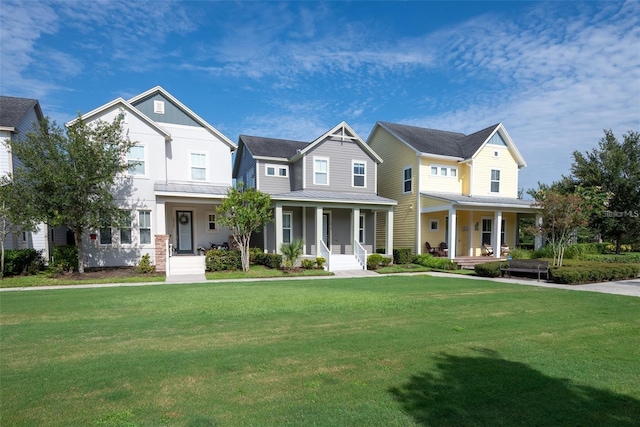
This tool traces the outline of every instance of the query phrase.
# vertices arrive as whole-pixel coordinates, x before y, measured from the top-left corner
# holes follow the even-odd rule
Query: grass
[[[280,278],[297,277],[320,276],[327,276],[334,275],[334,273],[319,269],[310,269],[306,270],[300,269],[289,270],[281,269],[274,269],[261,265],[251,265],[249,271],[245,272],[241,270],[206,272],[205,276],[209,280],[234,279],[261,278]]]
[[[446,273],[450,274],[467,275],[475,275],[474,271],[469,269],[449,270],[442,270],[424,266],[417,264],[395,264],[385,267],[380,267],[375,271],[381,274],[407,273],[420,272],[429,272],[433,271]]]
[[[0,280],[0,288],[21,287],[50,286],[89,284],[120,283],[165,282],[165,274],[145,274],[122,277],[94,277],[87,274],[87,278],[80,278],[76,275],[72,276],[68,276],[62,275],[58,277],[50,277],[46,272],[42,272],[35,275],[25,276],[17,276],[5,277]]]
[[[640,373],[637,368],[637,350],[640,346],[640,298],[513,285],[451,277],[391,276],[361,279],[308,280],[14,292],[0,294],[1,359],[0,410],[2,426],[398,426],[517,426],[563,425],[635,426],[640,418]]]

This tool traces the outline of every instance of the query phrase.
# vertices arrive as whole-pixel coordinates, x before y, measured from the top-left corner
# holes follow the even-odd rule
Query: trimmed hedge
[[[3,274],[8,275],[37,274],[36,273],[44,268],[44,260],[42,257],[42,251],[38,251],[34,249],[9,249],[5,251],[5,262]]]
[[[281,268],[283,260],[283,256],[279,254],[272,254],[268,253],[263,255],[261,258],[261,263],[266,266],[270,268],[276,269]]]
[[[397,249],[393,249],[393,260],[394,264],[407,264],[411,263],[412,259],[412,255],[411,250],[410,248],[401,248]]]
[[[421,265],[426,267],[443,270],[456,270],[458,266],[456,263],[447,258],[439,257],[434,257],[429,254],[420,254],[414,258],[413,263]]]
[[[376,253],[369,255],[367,258],[367,268],[370,270],[377,270],[384,258],[381,254],[377,253]]]
[[[598,262],[613,263],[635,263],[640,264],[640,253],[624,253],[626,254],[614,255],[616,254],[598,255],[591,255],[585,256],[583,260],[588,261]]]
[[[60,246],[54,246],[51,252],[52,259],[51,264],[55,271],[60,273],[78,271],[78,248],[73,245],[64,245]]]
[[[562,267],[550,269],[550,277],[553,282],[558,283],[574,285],[595,282],[611,281],[635,278],[640,274],[640,265],[636,264],[622,264],[600,263],[590,263],[582,265],[562,266]]]
[[[504,262],[497,261],[495,262],[490,262],[478,264],[474,265],[474,270],[477,275],[483,277],[497,277],[501,276],[500,267]]]
[[[212,249],[206,252],[205,266],[208,271],[242,270],[242,262],[239,250]]]

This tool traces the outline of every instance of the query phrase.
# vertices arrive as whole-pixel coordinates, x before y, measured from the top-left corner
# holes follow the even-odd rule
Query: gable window
[[[353,164],[353,187],[366,187],[365,171],[365,167],[366,167],[364,162],[354,161]]]
[[[405,167],[403,170],[403,192],[406,193],[411,193],[412,191],[412,182],[413,180],[412,167]]]
[[[266,165],[265,172],[267,176],[269,176],[288,177],[289,173],[289,169],[288,166],[274,165]]]
[[[205,181],[207,173],[207,155],[204,153],[195,153],[191,152],[190,155],[190,162],[191,178],[192,180]]]
[[[288,212],[287,213],[283,213],[283,219],[282,223],[283,233],[283,243],[290,243],[292,238],[292,213]]]
[[[329,159],[325,158],[314,158],[314,184],[319,185],[329,185]]]
[[[491,190],[489,190],[493,193],[499,193],[500,189],[500,170],[492,169],[491,172]]]
[[[362,244],[365,243],[365,235],[366,237],[365,229],[365,225],[366,221],[365,214],[360,214],[359,219],[359,231],[358,242]]]
[[[490,139],[487,143],[487,144],[491,145],[500,146],[504,146],[506,147],[507,145],[504,140],[497,131]]]
[[[430,170],[431,177],[432,176],[453,177],[457,177],[457,167],[437,165],[431,165]]]
[[[140,244],[151,244],[151,211],[145,210],[143,211],[139,211],[139,224]]]
[[[165,106],[164,101],[158,100],[154,100],[154,113],[159,114],[164,114],[165,112]]]
[[[129,174],[138,176],[146,174],[145,147],[146,146],[140,145],[135,146],[130,148],[127,154],[127,160],[129,167]]]
[[[120,244],[132,244],[132,238],[131,215],[131,211],[127,210],[120,211],[121,223],[121,227],[119,231],[120,235]]]
[[[206,231],[209,232],[216,232],[217,230],[216,215],[214,212],[207,212],[206,215],[207,219],[207,223],[206,227],[207,227]]]

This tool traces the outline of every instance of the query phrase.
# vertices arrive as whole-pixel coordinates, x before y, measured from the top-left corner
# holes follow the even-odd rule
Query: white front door
[[[177,253],[193,253],[192,230],[193,232],[192,215],[192,211],[177,211],[177,228],[178,242]]]

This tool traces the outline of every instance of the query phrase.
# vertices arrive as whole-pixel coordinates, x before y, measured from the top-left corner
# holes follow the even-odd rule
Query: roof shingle
[[[17,127],[29,110],[35,107],[39,118],[43,117],[39,105],[38,100],[34,99],[21,98],[5,96],[0,96],[0,126],[5,127]]]

